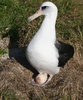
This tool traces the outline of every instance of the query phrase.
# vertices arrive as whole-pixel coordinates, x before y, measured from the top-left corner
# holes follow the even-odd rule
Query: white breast
[[[50,43],[47,43],[43,41],[43,42],[40,41],[36,43],[35,42],[34,38],[30,43],[27,49],[27,55],[28,53],[27,57],[29,61],[34,68],[40,72],[45,72],[49,74],[56,74],[58,69],[59,69],[58,64],[58,56],[59,58],[58,52],[54,45]]]

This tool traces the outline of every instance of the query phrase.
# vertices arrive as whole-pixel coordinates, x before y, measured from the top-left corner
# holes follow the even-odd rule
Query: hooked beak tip
[[[30,22],[35,19],[41,15],[42,15],[42,11],[40,10],[39,9],[36,13],[28,18],[28,22]]]
[[[32,19],[28,18],[28,22],[32,21],[30,20]]]

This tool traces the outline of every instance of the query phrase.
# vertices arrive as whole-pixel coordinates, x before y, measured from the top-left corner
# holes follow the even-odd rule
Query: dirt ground
[[[10,49],[8,51],[8,56],[6,56],[6,59],[2,60],[0,63],[0,100],[12,100],[10,99],[2,99],[5,91],[9,92],[10,90],[13,94],[14,92],[17,99],[11,99],[14,100],[82,100],[83,96],[83,49],[80,45],[79,42],[77,45],[77,42],[74,46],[75,53],[73,58],[70,60],[68,62],[63,69],[61,69],[60,73],[54,76],[50,82],[44,87],[40,87],[32,85],[31,82],[32,76],[37,73],[33,67],[32,69],[32,65],[31,67],[26,59],[25,54],[26,47],[22,48],[18,48]]]

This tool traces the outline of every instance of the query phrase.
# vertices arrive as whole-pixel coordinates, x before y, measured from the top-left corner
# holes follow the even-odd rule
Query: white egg
[[[47,80],[47,74],[45,73],[40,73],[40,75],[39,73],[35,79],[35,82],[40,85],[44,84]]]

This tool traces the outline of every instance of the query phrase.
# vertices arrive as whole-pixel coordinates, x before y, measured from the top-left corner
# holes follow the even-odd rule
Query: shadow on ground
[[[14,59],[24,67],[28,69],[29,70],[31,70],[34,74],[35,75],[39,74],[38,73],[30,64],[26,58],[25,54],[26,50],[26,47],[21,47],[23,48],[19,48],[9,49],[9,55],[10,59]]]
[[[8,48],[8,54],[10,59],[12,60],[16,59],[15,60],[24,67],[33,72],[34,73],[33,77],[35,77],[38,73],[30,64],[26,58],[26,50],[27,46],[21,47],[19,47],[19,41],[18,43],[19,37],[19,33],[18,35],[19,31],[18,33],[19,29],[18,31],[19,27],[17,26],[13,27],[12,27],[7,33],[2,36],[2,38],[7,37],[9,36],[10,38]]]

